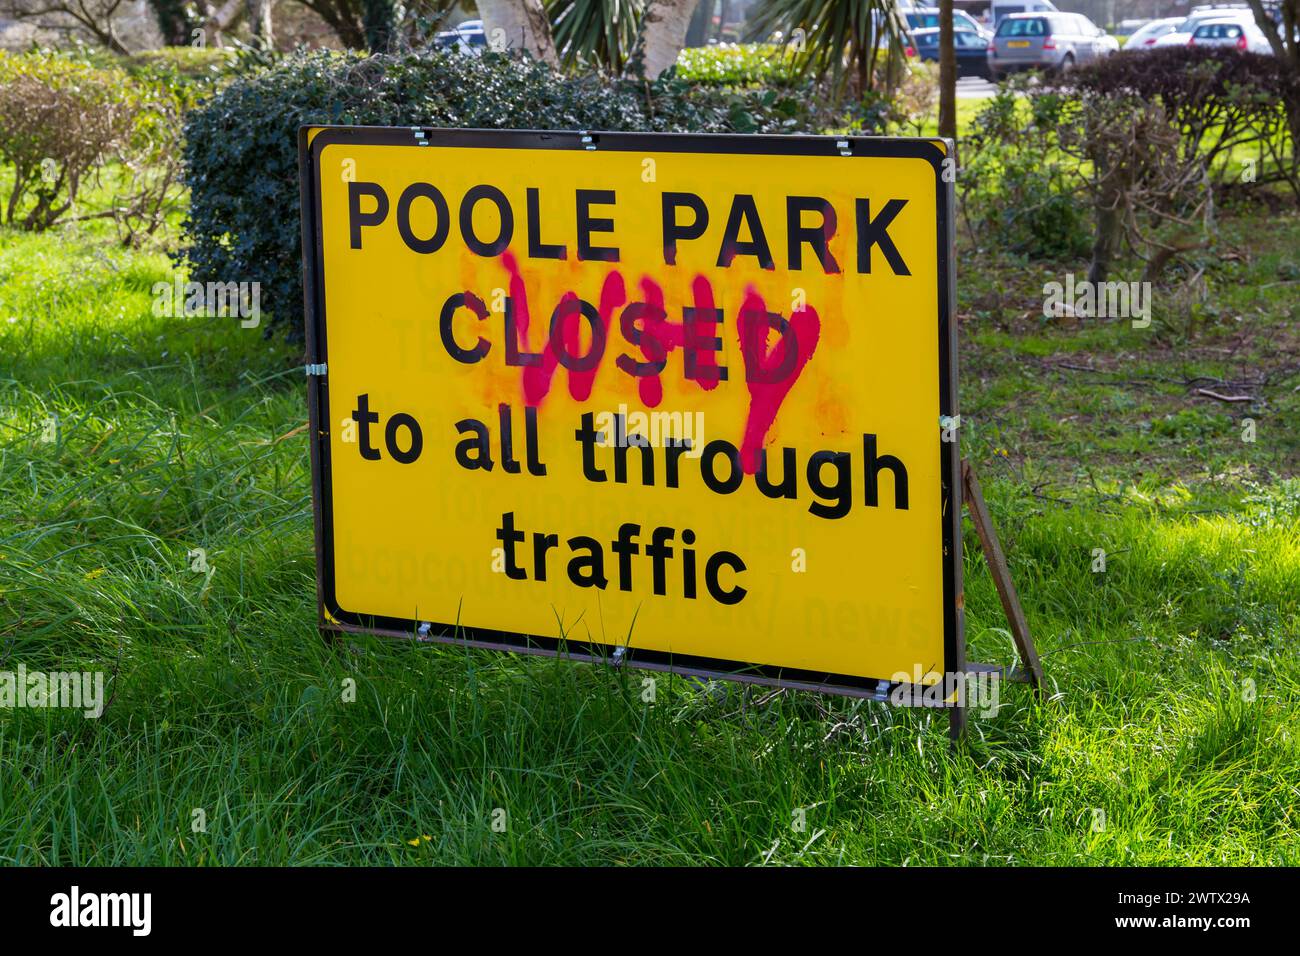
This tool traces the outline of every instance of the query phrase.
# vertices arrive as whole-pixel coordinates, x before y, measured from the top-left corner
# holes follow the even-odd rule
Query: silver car
[[[1044,14],[1025,14],[1008,16],[1001,21],[987,51],[990,73],[996,82],[1012,71],[1034,69],[1065,71],[1108,55],[1116,49],[1117,43],[1083,15],[1059,12]]]

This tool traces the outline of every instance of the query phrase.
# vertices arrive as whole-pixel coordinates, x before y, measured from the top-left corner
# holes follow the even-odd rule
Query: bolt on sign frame
[[[963,632],[961,504],[997,545],[980,498],[978,521],[956,439],[957,413],[953,194],[947,141],[923,139],[458,130],[315,126],[299,131],[301,210],[318,603],[321,628],[629,664],[640,668],[886,700],[986,666],[967,664]],[[668,440],[639,444],[636,413],[684,407]],[[956,693],[938,699],[960,732],[965,710]],[[1002,593],[1020,610],[1009,577],[989,559]],[[669,447],[700,423],[684,459]]]

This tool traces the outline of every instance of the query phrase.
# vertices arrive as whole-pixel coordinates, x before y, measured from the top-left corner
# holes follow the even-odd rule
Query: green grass
[[[956,123],[959,136],[967,131],[980,111],[987,103],[987,98],[957,98],[956,103]],[[900,134],[934,137],[938,135],[938,107],[936,99],[935,107],[931,115],[924,120],[915,130],[910,130]]]
[[[104,670],[112,700],[99,721],[58,709],[0,711],[0,862],[32,864],[636,863],[641,864],[1296,864],[1300,737],[1293,726],[1300,678],[1300,483],[1295,478],[1300,438],[1294,284],[1300,251],[1297,218],[1237,211],[1225,218],[1226,243],[1240,254],[1210,269],[1212,307],[1194,327],[1041,319],[1041,283],[1083,265],[1004,262],[963,249],[960,304],[964,450],[980,470],[1050,681],[1049,700],[1037,704],[1023,687],[1004,688],[1000,713],[974,719],[966,750],[949,752],[944,717],[869,703],[660,677],[654,704],[642,702],[642,674],[577,663],[351,638],[329,647],[317,636],[302,355],[232,321],[153,318],[149,286],[172,275],[165,255],[121,251],[93,230],[35,237],[0,232],[0,669]],[[974,658],[1000,664],[1015,659],[998,604],[968,527],[966,608]],[[1199,381],[1254,382],[1250,406],[1227,405],[1193,392]],[[1258,421],[1258,441],[1240,441],[1240,417]],[[194,548],[205,549],[212,574],[190,570]],[[1095,548],[1108,552],[1105,573],[1091,571]]]

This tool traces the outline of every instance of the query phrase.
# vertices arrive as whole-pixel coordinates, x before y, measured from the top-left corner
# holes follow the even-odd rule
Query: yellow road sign
[[[302,131],[302,175],[319,587],[323,625],[583,656],[615,655],[640,665],[872,695],[893,681],[932,684],[961,666],[959,486],[951,293],[951,189],[941,141],[897,139],[504,132],[320,127]]]

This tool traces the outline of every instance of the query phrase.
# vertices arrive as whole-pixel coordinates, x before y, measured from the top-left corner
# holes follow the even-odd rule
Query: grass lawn
[[[1123,320],[1043,320],[1042,285],[1084,265],[1008,262],[962,242],[959,303],[964,451],[980,471],[1050,681],[1050,699],[1038,705],[1023,687],[1004,688],[998,715],[974,719],[965,752],[949,752],[945,717],[845,699],[661,678],[653,706],[642,702],[640,674],[556,661],[354,638],[328,648],[316,633],[304,380],[299,352],[228,320],[154,318],[149,287],[172,276],[165,255],[123,251],[93,229],[35,236],[0,231],[0,670],[105,670],[111,700],[99,721],[58,709],[0,709],[0,864],[640,863],[645,864],[1300,864],[1300,737],[1295,728],[1300,663],[1300,231],[1295,213],[1224,210],[1224,247],[1206,262],[1206,302],[1159,292],[1153,326],[1136,330]],[[973,658],[1001,664],[1015,659],[997,600],[967,525],[966,608]],[[1200,387],[1252,400],[1232,405],[1196,392]],[[346,680],[356,680],[356,702],[341,700]],[[1243,441],[1243,418],[1254,420],[1256,441]],[[1092,571],[1097,548],[1107,552],[1104,574]],[[201,547],[211,573],[191,569]]]
[[[956,105],[956,114],[957,128],[960,135],[969,129],[975,118],[983,107],[987,105],[987,98],[981,97],[957,98]],[[933,137],[938,136],[938,108],[937,102],[933,114],[917,127],[906,131],[908,135],[928,136]]]

